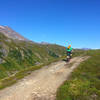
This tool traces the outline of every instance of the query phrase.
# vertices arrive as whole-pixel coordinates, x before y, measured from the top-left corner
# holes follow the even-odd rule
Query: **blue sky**
[[[14,30],[18,32],[25,37],[36,42],[38,42],[45,41],[50,43],[54,43],[66,46],[67,45],[66,41],[69,41],[72,45],[72,47],[77,48],[81,48],[85,47],[92,48],[100,48],[100,0],[1,0],[0,3],[0,25],[7,25],[14,29]]]

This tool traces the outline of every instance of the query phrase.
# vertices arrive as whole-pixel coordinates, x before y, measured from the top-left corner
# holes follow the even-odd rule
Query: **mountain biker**
[[[69,55],[71,59],[72,55],[72,48],[70,44],[66,49],[67,55],[68,57]]]

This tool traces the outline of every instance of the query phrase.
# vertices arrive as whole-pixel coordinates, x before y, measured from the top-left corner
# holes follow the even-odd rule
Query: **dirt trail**
[[[5,89],[0,91],[0,100],[55,100],[55,97],[57,89],[68,77],[71,73],[80,63],[81,62],[88,58],[86,57],[76,57],[72,59],[69,64],[65,64],[67,63],[63,61],[61,61],[54,63],[53,63],[48,66],[43,67],[43,68],[33,72],[33,73],[21,80],[17,83],[10,87],[6,88]],[[70,63],[73,63],[71,67],[70,64]]]

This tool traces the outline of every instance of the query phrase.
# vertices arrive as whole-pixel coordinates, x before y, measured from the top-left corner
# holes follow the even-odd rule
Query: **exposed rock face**
[[[18,33],[11,29],[10,27],[6,26],[0,26],[0,32],[7,36],[9,38],[20,40],[25,41],[29,41],[27,39],[22,36]]]

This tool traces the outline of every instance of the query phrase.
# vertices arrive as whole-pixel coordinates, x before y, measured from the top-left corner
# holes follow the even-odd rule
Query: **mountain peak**
[[[0,32],[2,33],[9,38],[18,40],[27,41],[29,40],[25,38],[18,33],[16,32],[8,26],[4,26],[0,25]]]
[[[1,25],[0,24],[0,29],[4,29],[6,27]]]

